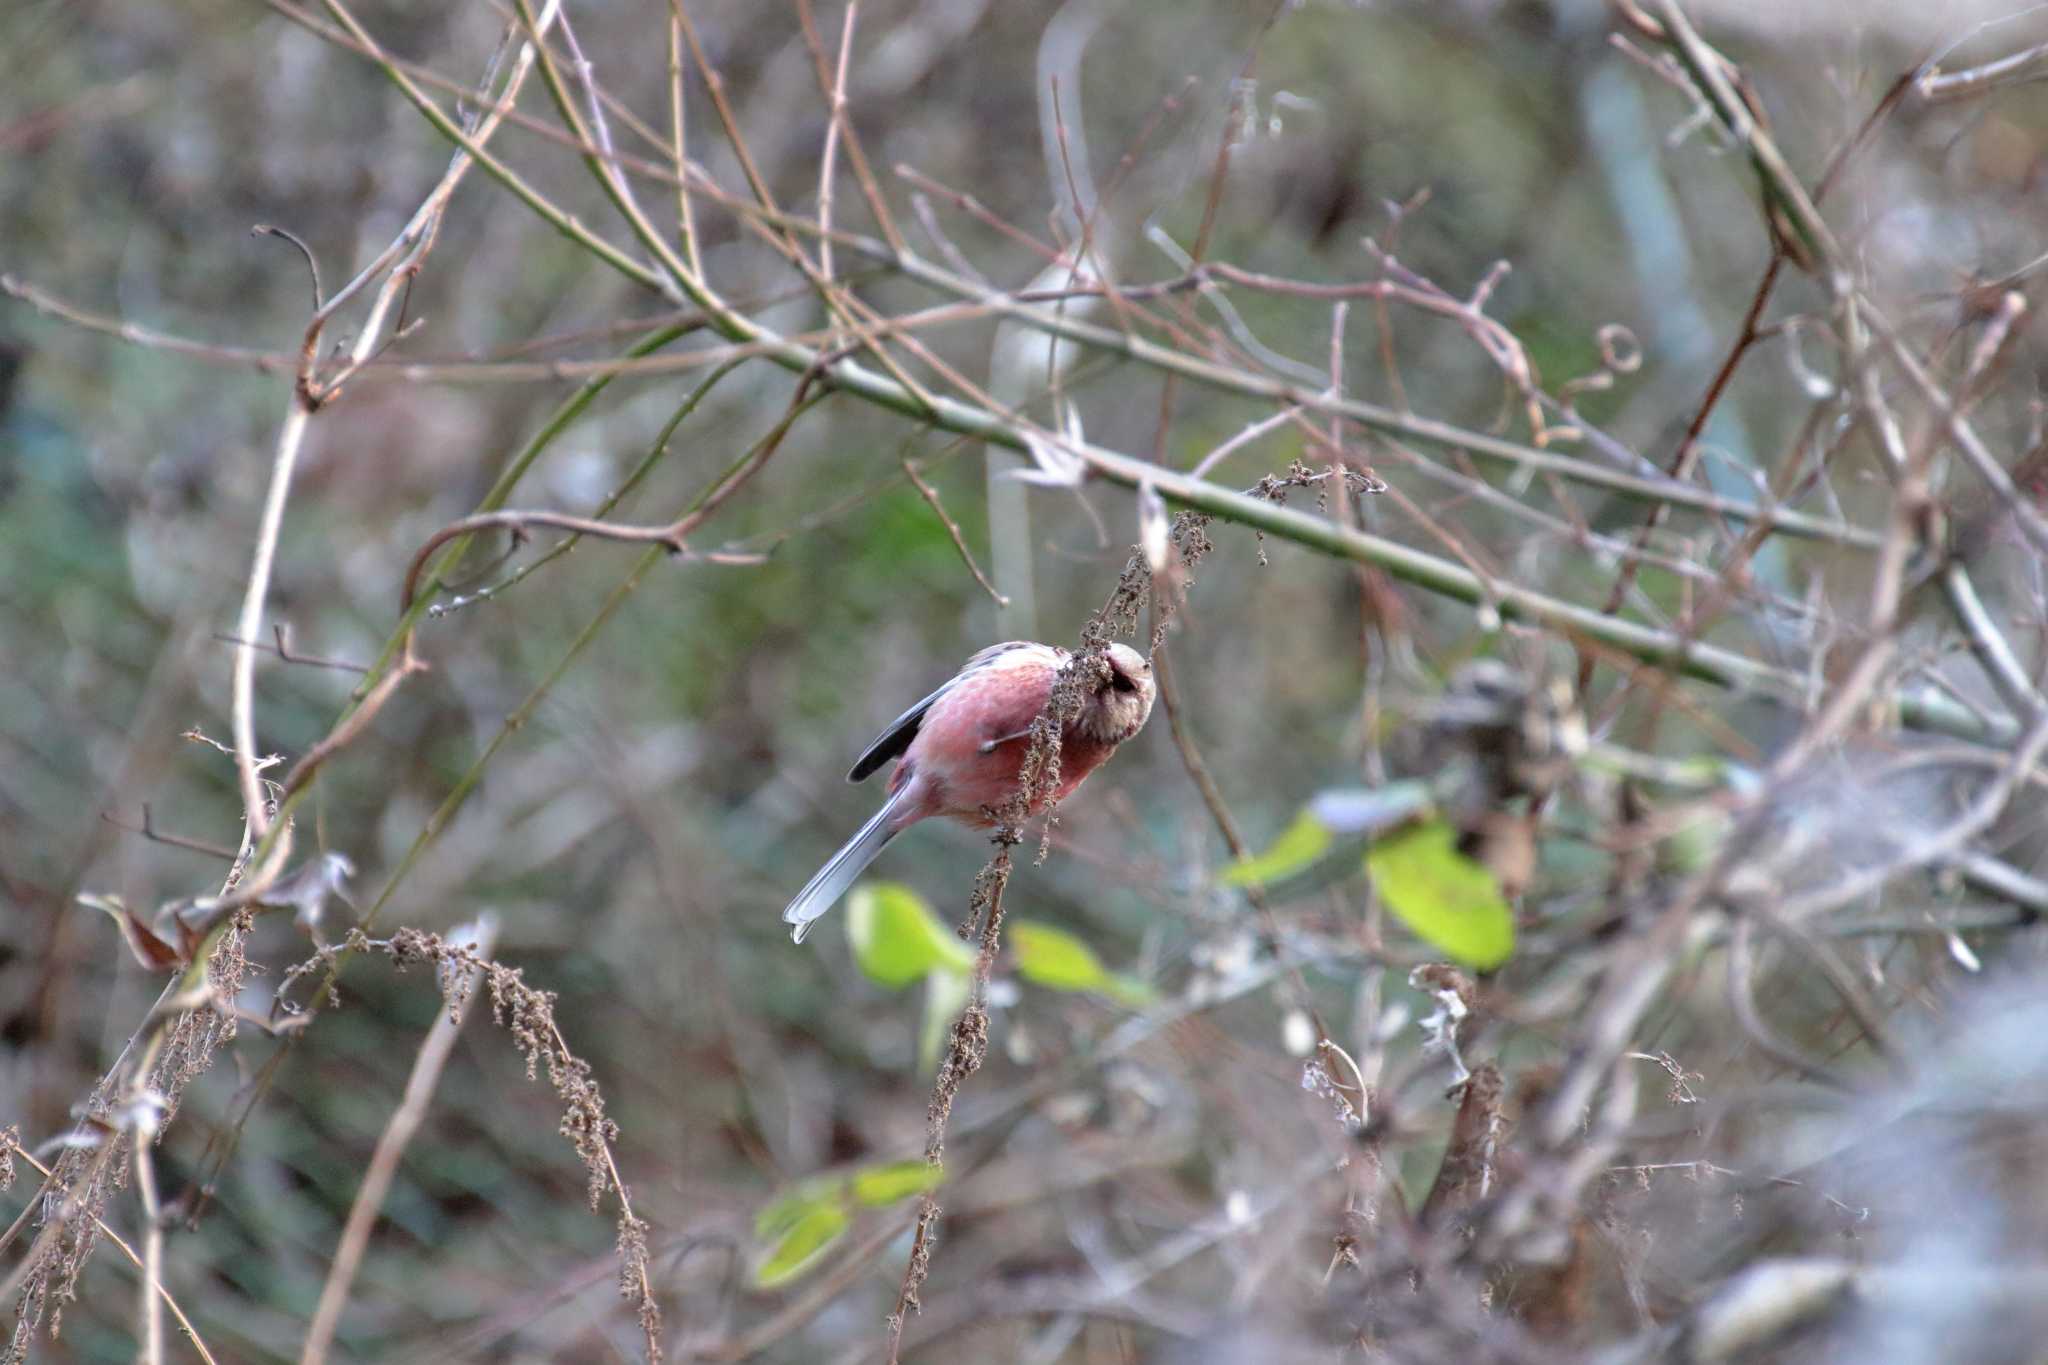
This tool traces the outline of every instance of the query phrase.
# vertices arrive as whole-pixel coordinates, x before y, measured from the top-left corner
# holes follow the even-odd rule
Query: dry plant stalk
[[[526,984],[523,972],[488,957],[486,947],[404,927],[385,939],[373,939],[359,928],[288,970],[280,981],[280,999],[297,980],[330,971],[342,955],[375,952],[386,956],[398,970],[427,965],[435,972],[446,1010],[434,1038],[442,1058],[479,983],[488,994],[495,1024],[507,1033],[524,1060],[528,1081],[539,1080],[542,1068],[564,1110],[558,1132],[572,1145],[585,1170],[587,1200],[595,1212],[609,1192],[618,1203],[616,1246],[619,1296],[634,1306],[650,1362],[662,1359],[662,1316],[649,1269],[648,1225],[636,1213],[612,1152],[619,1136],[589,1062],[571,1050],[555,1019],[555,994]],[[411,1129],[399,1129],[396,1115],[386,1145],[380,1143],[383,1173],[374,1165],[351,1217],[330,1283],[337,1291],[326,1297],[306,1340],[304,1360],[322,1359],[345,1299],[348,1272],[360,1256],[377,1203]],[[403,1116],[414,1127],[431,1091],[439,1061],[423,1047],[416,1088],[409,1085]]]

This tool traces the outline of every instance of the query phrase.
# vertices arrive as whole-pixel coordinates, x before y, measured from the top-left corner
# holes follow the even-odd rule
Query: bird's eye
[[[1136,683],[1122,672],[1117,670],[1112,670],[1111,685],[1114,690],[1120,693],[1131,693],[1136,691]]]

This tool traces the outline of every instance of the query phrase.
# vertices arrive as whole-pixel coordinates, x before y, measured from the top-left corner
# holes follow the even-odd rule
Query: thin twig
[[[428,665],[417,659],[408,648],[398,665],[384,674],[366,695],[362,702],[337,720],[330,732],[308,750],[288,772],[280,787],[280,799],[303,790],[322,766],[337,753],[355,740],[375,718],[406,678],[427,670]]]
[[[677,520],[659,527],[624,526],[602,520],[646,475],[667,450],[668,441],[682,421],[696,410],[713,387],[736,367],[733,362],[714,370],[683,402],[662,429],[648,455],[621,486],[602,502],[594,518],[542,511],[524,512],[493,508],[481,510],[436,532],[414,557],[404,579],[402,607],[410,616],[428,559],[439,546],[453,539],[463,546],[476,531],[503,525],[522,535],[526,525],[547,525],[573,532],[540,562],[566,552],[583,534],[630,542],[655,543],[673,554],[726,565],[760,563],[760,556],[689,552],[685,538],[758,471],[760,464],[773,454],[795,421],[829,394],[801,383],[783,418]],[[514,578],[530,573],[537,563]],[[561,421],[572,415],[565,409]]]
[[[702,270],[687,172],[686,109],[682,57],[682,38],[680,24],[671,16],[668,25],[668,66],[671,120],[670,139],[673,146],[678,229],[687,261],[693,274],[701,278]]]
[[[821,230],[819,245],[820,274],[830,281],[834,274],[830,233],[837,152],[841,133],[846,121],[846,83],[858,7],[857,0],[849,0],[845,12],[836,72],[829,93],[829,120],[822,155],[819,175],[818,218]],[[807,39],[814,36],[808,0],[802,0],[799,7],[806,24]]]
[[[2041,44],[1973,67],[1950,71],[1931,66],[1916,80],[1914,88],[1921,99],[1930,104],[1976,97],[1999,87],[2043,79],[2048,73],[2048,44]]]
[[[935,489],[923,479],[913,462],[906,455],[900,462],[906,475],[943,525],[960,557],[976,581],[1000,607],[1009,606],[1009,599],[998,591],[975,561],[958,525],[945,510]]]
[[[103,812],[100,819],[116,828],[138,834],[151,841],[232,861],[239,855],[236,849],[207,841],[165,833],[154,826],[152,804],[144,801],[141,806],[142,822],[140,826],[126,824],[111,813]]]
[[[850,118],[844,115],[847,53],[850,49],[856,4],[850,1],[844,25],[838,75],[830,78],[810,0],[798,0],[798,13],[806,44],[812,58],[820,89],[834,103],[836,119],[842,124],[849,162],[878,227],[893,250],[903,251],[907,249],[864,153],[858,133]]]
[[[763,562],[762,555],[691,551],[685,540],[680,521],[654,526],[629,525],[545,510],[505,509],[466,516],[435,531],[414,554],[404,579],[400,608],[409,609],[415,601],[415,591],[429,559],[446,543],[494,528],[510,529],[517,537],[523,537],[528,527],[547,527],[585,536],[627,543],[654,543],[676,558],[708,563],[753,565]]]
[[[367,671],[365,667],[349,661],[295,652],[289,644],[290,629],[287,623],[275,622],[272,627],[275,644],[253,643],[253,648],[274,654],[283,662],[361,674]],[[223,632],[213,632],[211,638],[219,642],[238,645],[249,643],[239,637]]]

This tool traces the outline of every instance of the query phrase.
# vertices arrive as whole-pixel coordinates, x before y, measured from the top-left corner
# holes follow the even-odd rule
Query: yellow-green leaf
[[[1384,903],[1412,932],[1462,965],[1487,971],[1507,961],[1514,947],[1513,915],[1491,873],[1481,864],[1456,851],[1454,830],[1439,818],[1424,822],[1376,841],[1366,854],[1366,867]]]
[[[970,977],[965,973],[942,969],[933,971],[927,976],[925,1009],[918,1047],[918,1066],[920,1074],[927,1076],[935,1074],[939,1057],[947,1042],[954,1022],[968,1003],[970,996]]]
[[[857,964],[873,981],[897,990],[938,970],[963,975],[971,971],[975,954],[940,922],[920,897],[909,888],[896,883],[868,882],[853,889],[847,905],[847,930]]]
[[[943,1169],[916,1159],[863,1168],[855,1172],[849,1185],[855,1202],[868,1207],[882,1207],[936,1188],[944,1179]]]
[[[845,1233],[850,1223],[850,1214],[836,1201],[811,1204],[789,1219],[756,1265],[753,1275],[754,1286],[764,1289],[772,1288],[792,1280],[813,1266]]]
[[[1020,975],[1036,984],[1057,990],[1080,991],[1097,989],[1109,973],[1087,944],[1075,936],[1049,925],[1026,921],[1014,921],[1011,926],[1011,942]]]
[[[1137,1007],[1154,998],[1147,985],[1125,974],[1110,972],[1083,940],[1063,930],[1035,921],[1013,921],[1009,931],[1019,973],[1026,981],[1055,990],[1094,993]]]
[[[812,1209],[822,1204],[842,1202],[846,1180],[837,1176],[825,1176],[801,1182],[759,1211],[754,1221],[754,1231],[757,1238],[770,1240],[805,1217]]]
[[[1223,870],[1218,879],[1226,886],[1260,885],[1282,880],[1306,870],[1328,850],[1333,838],[1331,830],[1309,809],[1304,809],[1264,852],[1239,861]]]

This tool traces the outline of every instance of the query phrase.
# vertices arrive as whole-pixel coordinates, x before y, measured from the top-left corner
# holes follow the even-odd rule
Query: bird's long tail
[[[838,852],[834,854],[797,894],[784,911],[783,919],[792,926],[792,937],[797,944],[803,941],[812,923],[831,909],[899,831],[891,822],[906,794],[899,788]]]

